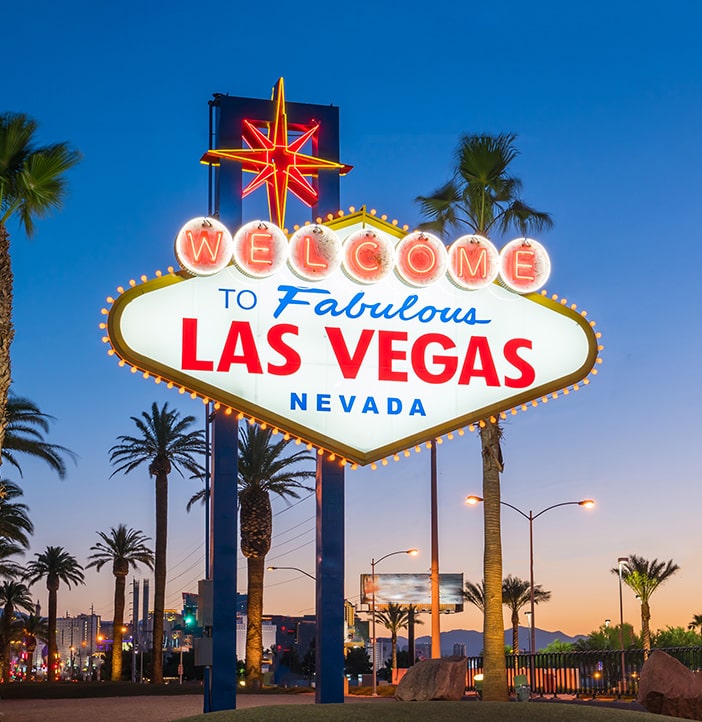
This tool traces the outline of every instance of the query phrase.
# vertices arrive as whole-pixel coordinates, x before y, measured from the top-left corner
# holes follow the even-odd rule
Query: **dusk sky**
[[[2,475],[22,484],[36,529],[28,559],[48,545],[62,545],[84,563],[98,531],[125,523],[154,537],[154,486],[146,471],[112,477],[107,453],[118,435],[133,433],[131,417],[164,400],[202,421],[204,406],[119,367],[101,341],[100,310],[119,285],[175,264],[173,238],[184,222],[207,211],[207,169],[198,162],[208,145],[208,104],[213,92],[266,99],[282,75],[288,100],[340,107],[341,161],[355,167],[341,182],[342,209],[365,204],[414,228],[421,220],[416,196],[429,193],[449,179],[461,133],[517,132],[520,155],[513,165],[529,203],[552,214],[555,228],[537,236],[550,252],[553,270],[546,289],[586,310],[604,336],[600,374],[587,388],[517,416],[505,424],[503,499],[525,511],[592,497],[596,508],[562,507],[534,522],[536,582],[552,592],[552,601],[537,608],[538,628],[584,634],[619,616],[616,558],[632,554],[678,562],[681,570],[653,595],[651,629],[685,625],[702,610],[700,527],[702,454],[696,410],[700,405],[699,271],[702,267],[699,212],[702,108],[702,68],[698,38],[702,9],[697,2],[580,4],[502,2],[497,5],[439,2],[411,12],[385,0],[371,4],[287,3],[89,3],[39,1],[3,7],[5,71],[0,86],[0,111],[24,112],[39,122],[42,142],[68,141],[84,159],[69,175],[70,193],[63,211],[37,223],[34,239],[10,225],[15,280],[13,389],[57,418],[49,438],[79,455],[63,482],[41,464],[22,461],[24,478],[3,464]],[[346,596],[357,602],[360,573],[370,573],[370,560],[410,546],[422,550],[417,558],[396,556],[377,566],[379,572],[428,572],[430,560],[428,451],[372,471],[368,468],[346,473]],[[439,447],[440,568],[476,582],[482,578],[482,509],[464,505],[466,494],[481,494],[480,441],[475,433]],[[203,572],[203,511],[184,511],[198,484],[173,474],[170,484],[168,607],[181,609],[181,591],[195,591]],[[291,508],[274,499],[274,538],[268,564],[314,570],[314,496]],[[266,574],[265,613],[313,614],[314,584],[298,572],[279,571]],[[59,614],[94,611],[112,619],[113,578],[107,569],[86,572],[86,587],[59,590]],[[504,573],[529,579],[528,522],[507,507],[503,511]],[[479,610],[468,608],[461,614],[442,617],[442,628],[483,628]],[[637,599],[625,588],[624,618],[641,629]],[[46,614],[47,590],[38,584],[32,591]],[[238,589],[246,591],[245,560],[240,558]]]

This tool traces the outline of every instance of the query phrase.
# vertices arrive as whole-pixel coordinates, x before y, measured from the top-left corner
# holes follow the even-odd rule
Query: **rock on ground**
[[[412,666],[401,680],[396,690],[395,699],[402,701],[459,700],[463,698],[466,682],[466,658],[455,656],[421,661]]]
[[[652,652],[642,669],[639,688],[638,701],[649,712],[667,715],[694,720],[702,720],[702,674],[692,672],[679,661],[662,651],[657,650]]]

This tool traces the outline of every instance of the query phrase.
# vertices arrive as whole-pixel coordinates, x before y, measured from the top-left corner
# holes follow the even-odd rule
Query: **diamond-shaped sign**
[[[365,464],[578,383],[592,370],[597,358],[597,341],[591,325],[577,311],[539,294],[520,295],[495,283],[474,291],[459,287],[447,273],[425,287],[411,286],[395,271],[374,282],[361,284],[341,268],[319,280],[303,279],[288,262],[266,277],[253,277],[232,264],[211,275],[193,277],[183,272],[158,278],[128,290],[116,300],[108,316],[109,339],[117,354],[130,364],[359,463]],[[364,214],[326,223],[343,239],[369,227],[399,239],[403,231]]]

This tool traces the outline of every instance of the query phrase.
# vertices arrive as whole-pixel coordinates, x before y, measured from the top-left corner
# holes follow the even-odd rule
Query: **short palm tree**
[[[122,628],[124,620],[126,578],[130,567],[135,570],[139,562],[152,569],[154,565],[154,553],[145,543],[150,540],[140,531],[129,529],[122,523],[116,528],[111,528],[109,533],[97,532],[101,540],[90,549],[93,553],[88,556],[89,561],[85,568],[95,567],[98,573],[106,563],[111,563],[115,582],[114,598],[112,664],[111,677],[112,681],[120,681],[122,672]]]
[[[22,455],[29,456],[40,459],[48,464],[52,470],[56,471],[60,478],[64,478],[67,470],[64,457],[75,459],[74,453],[62,446],[48,443],[44,436],[49,430],[49,425],[54,418],[41,412],[37,405],[28,399],[20,397],[10,393],[8,397],[5,414],[6,424],[5,437],[2,449],[2,460],[14,466],[22,476],[21,468],[17,456]]]
[[[17,544],[24,548],[29,548],[29,535],[33,534],[34,528],[28,514],[29,508],[24,504],[15,500],[23,495],[22,490],[15,483],[5,480],[0,480],[0,538]]]
[[[5,581],[0,584],[0,604],[3,610],[2,623],[2,660],[3,670],[2,679],[4,683],[8,683],[10,679],[12,627],[16,613],[20,610],[30,612],[34,607],[28,588],[24,583],[15,581]]]
[[[522,608],[531,602],[531,589],[530,582],[509,575],[503,581],[502,591],[503,599],[503,605],[507,607],[511,612],[512,634],[512,647],[514,655],[519,653],[519,613]],[[550,600],[551,592],[543,590],[542,585],[534,585],[534,603],[536,604]],[[533,653],[537,650],[531,650]]]
[[[465,600],[477,607],[480,611],[484,613],[485,609],[484,584],[483,581],[477,584],[467,581],[464,585],[463,595]]]
[[[538,230],[552,226],[551,216],[527,205],[520,197],[521,181],[510,173],[510,166],[518,154],[515,144],[517,135],[507,133],[496,135],[466,135],[461,138],[457,152],[454,178],[430,195],[416,198],[427,221],[423,228],[441,233],[458,228],[487,237],[502,234],[513,227],[525,235],[531,229]],[[484,654],[485,676],[483,698],[487,701],[507,701],[508,693],[504,648],[504,634],[502,614],[502,560],[500,506],[500,475],[504,469],[501,446],[502,430],[499,423],[486,420],[480,431],[483,470],[484,528],[484,581],[485,603],[484,626]]]
[[[47,546],[46,551],[35,554],[36,559],[29,561],[26,568],[25,577],[27,583],[31,585],[45,578],[48,592],[48,628],[49,632],[48,649],[49,659],[47,664],[49,681],[57,681],[58,677],[57,658],[57,593],[62,581],[69,589],[72,584],[84,584],[83,568],[73,556],[60,546]]]
[[[10,237],[7,227],[9,219],[16,218],[29,237],[33,234],[35,220],[62,206],[66,192],[65,174],[79,161],[79,154],[64,143],[58,143],[44,146],[38,145],[36,140],[37,124],[24,114],[4,113],[0,115],[0,287],[3,291],[0,295],[0,454],[3,448],[6,425],[6,408],[11,379],[10,349],[14,334],[12,321],[13,301],[13,278],[10,249]]]
[[[139,433],[135,436],[118,436],[118,443],[110,449],[110,461],[116,468],[113,475],[119,472],[128,473],[147,463],[149,475],[155,478],[155,496],[156,518],[154,572],[154,602],[152,683],[160,685],[163,681],[163,657],[161,651],[163,647],[167,541],[168,497],[168,479],[173,469],[182,475],[181,467],[194,475],[200,475],[205,471],[197,459],[206,452],[204,430],[189,430],[196,420],[194,416],[183,416],[175,409],[169,409],[166,401],[160,409],[154,401],[149,412],[142,412],[141,417],[131,417]]]
[[[391,635],[391,666],[392,670],[397,670],[397,639],[399,630],[408,626],[409,620],[409,607],[404,605],[389,603],[385,609],[376,611],[375,615],[377,623],[378,621],[389,630]],[[423,624],[421,620],[415,618],[415,624]]]
[[[27,654],[28,666],[27,674],[29,681],[34,679],[33,667],[34,659],[38,641],[44,642],[48,640],[48,628],[46,619],[34,613],[28,614],[21,614],[22,633]]]
[[[702,614],[694,614],[692,621],[688,625],[688,629],[692,631],[699,628],[700,629],[700,633],[702,636]]]
[[[656,559],[650,561],[642,557],[632,554],[628,558],[622,569],[622,580],[639,596],[641,606],[642,640],[644,650],[646,654],[651,649],[650,629],[649,625],[651,616],[650,609],[650,598],[657,588],[674,574],[680,567],[671,560],[660,562]],[[619,567],[610,570],[615,575],[619,575]]]
[[[263,591],[265,558],[270,549],[272,533],[272,516],[270,494],[286,497],[299,498],[298,490],[307,488],[302,481],[315,477],[315,472],[296,469],[301,463],[315,461],[315,456],[304,451],[289,454],[289,442],[283,439],[273,442],[271,429],[248,424],[239,431],[238,490],[239,494],[241,550],[247,560],[247,591],[248,595],[246,653],[246,683],[255,689],[261,687]]]

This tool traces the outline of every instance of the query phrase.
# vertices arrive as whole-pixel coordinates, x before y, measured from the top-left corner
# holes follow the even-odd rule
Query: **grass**
[[[319,705],[310,704],[265,706],[233,711],[216,712],[185,718],[178,722],[241,722],[248,721],[275,722],[313,722],[317,720],[340,722],[425,722],[429,720],[450,721],[501,722],[608,722],[659,722],[676,718],[623,709],[617,709],[579,703],[555,703],[445,702],[441,701],[423,702],[407,702],[373,701],[375,702]]]

